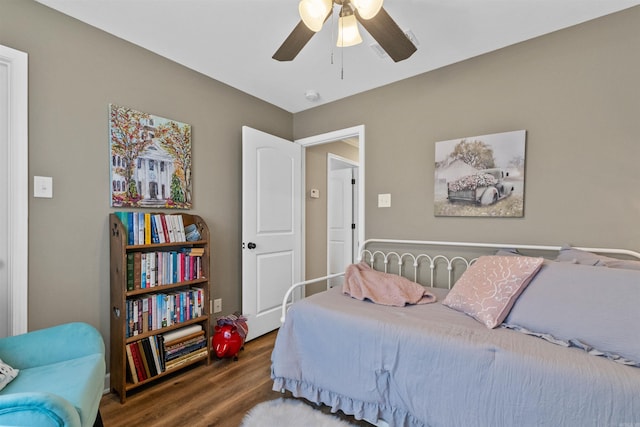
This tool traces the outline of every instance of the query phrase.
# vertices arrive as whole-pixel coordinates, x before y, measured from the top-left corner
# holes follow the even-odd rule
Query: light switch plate
[[[39,198],[52,198],[52,177],[34,176],[34,197]]]
[[[378,206],[379,208],[386,207],[391,207],[391,194],[387,193],[385,194],[378,194]]]

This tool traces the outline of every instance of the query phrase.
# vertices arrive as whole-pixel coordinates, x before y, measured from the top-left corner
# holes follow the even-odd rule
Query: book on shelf
[[[141,289],[141,284],[142,270],[141,265],[142,253],[138,252],[134,252],[133,278],[134,284],[134,289]]]
[[[168,229],[169,237],[169,241],[172,242],[177,242],[176,238],[177,238],[175,231],[175,224],[173,220],[173,215],[169,215],[165,217]]]
[[[171,369],[188,362],[206,356],[207,352],[207,341],[205,332],[200,324],[195,324],[168,332],[162,335],[162,339],[164,350],[164,357],[165,369]]]
[[[165,243],[169,243],[170,241],[169,231],[165,215],[159,215],[163,230],[164,235]]]
[[[143,289],[147,287],[146,274],[147,276],[147,263],[146,265],[147,259],[147,253],[142,253],[140,262],[141,264],[141,288],[144,288]]]
[[[128,245],[143,245],[165,243],[178,243],[182,242],[200,240],[200,234],[195,224],[190,224],[185,228],[183,216],[180,214],[168,214],[160,213],[156,214],[137,212],[116,211],[115,214],[120,220],[126,231],[126,239]]]
[[[169,345],[165,345],[165,363],[166,363],[183,356],[206,347],[207,343],[204,331],[202,331],[196,335],[186,338],[182,341]]]
[[[141,361],[142,361],[142,367],[144,371],[145,376],[145,380],[151,377],[151,373],[149,369],[148,363],[145,354],[142,340],[135,342],[136,346],[137,346]]]
[[[176,215],[177,223],[177,230],[179,237],[179,241],[183,242],[186,241],[186,237],[185,228],[182,215]]]
[[[127,232],[127,242],[129,245],[133,245],[135,240],[134,239],[135,234],[134,231],[135,228],[134,223],[134,213],[132,212],[126,212],[127,216],[127,226],[126,224],[125,229]]]
[[[157,243],[166,243],[163,225],[161,219],[161,215],[159,214],[153,214],[152,216],[152,220],[154,223],[155,228],[157,236]]]
[[[160,373],[164,371],[163,365],[164,365],[161,361],[161,356],[157,340],[157,336],[149,336],[148,339],[150,344],[150,348],[154,361],[155,367],[157,372]]]
[[[204,348],[200,350],[192,353],[190,353],[185,355],[180,358],[171,361],[166,363],[166,370],[169,370],[177,368],[193,361],[200,359],[207,356],[207,350],[208,349]]]
[[[130,345],[126,345],[127,363],[129,369],[129,373],[132,381],[132,383],[136,384],[139,382],[136,368],[133,356]]]
[[[157,256],[153,253],[148,255],[148,278],[147,287],[157,286]]]
[[[144,238],[145,240],[144,232],[145,228],[144,217],[144,213],[140,212],[136,214],[138,219],[137,222],[138,225],[137,230],[137,236],[136,241],[138,245],[144,245]]]
[[[187,336],[184,342],[179,342],[170,348],[171,353],[165,354],[165,350],[164,339],[162,335],[148,337],[126,345],[128,376],[133,384],[155,377],[168,369],[172,369],[194,360],[199,359],[207,355],[206,338],[203,330],[200,330],[198,336]]]
[[[157,369],[150,341],[146,338],[141,340],[142,346],[144,350],[144,354],[147,364],[149,371],[151,377],[157,376],[160,372]]]
[[[160,243],[158,233],[154,215],[152,214],[148,214],[149,216],[150,241],[150,243],[156,244]]]
[[[127,290],[143,289],[195,280],[203,278],[202,263],[202,258],[204,255],[204,248],[185,248],[179,251],[135,252],[127,254]]]
[[[182,323],[205,315],[204,289],[200,287],[190,287],[185,289],[168,292],[138,295],[127,299],[125,308],[127,322],[126,337],[130,338],[147,332]]]
[[[150,219],[151,217],[149,213],[145,213],[144,216],[144,245],[148,245],[152,243],[151,238],[151,224]]]
[[[127,271],[127,290],[130,291],[134,290],[134,272],[135,254],[133,253],[127,253],[127,263],[126,267]]]
[[[206,250],[202,247],[194,247],[192,248],[186,248],[185,247],[184,252],[190,256],[203,256],[205,251]]]
[[[139,327],[140,325],[138,319],[138,305],[136,300],[128,300],[127,308],[128,310],[127,317],[130,318],[131,330],[131,334],[128,336],[135,336],[139,334],[141,330]]]
[[[163,334],[163,338],[165,346],[170,345],[175,343],[173,342],[179,341],[184,338],[198,333],[203,330],[202,325],[195,324],[189,326],[183,327]]]
[[[139,383],[147,379],[146,373],[139,350],[137,343],[132,343],[127,345],[132,353],[134,361],[134,365],[136,372]]]
[[[141,325],[142,333],[145,333],[149,331],[149,299],[147,298],[141,298],[139,304],[141,303],[142,307],[142,316]]]

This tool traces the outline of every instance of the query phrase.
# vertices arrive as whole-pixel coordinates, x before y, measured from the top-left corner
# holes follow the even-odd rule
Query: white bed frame
[[[503,249],[516,249],[525,251],[556,252],[560,250],[561,246],[530,245],[498,243],[484,243],[433,241],[382,239],[368,239],[361,244],[359,250],[359,261],[364,260],[373,267],[377,259],[384,264],[384,272],[397,274],[419,282],[419,269],[422,262],[429,262],[430,278],[426,286],[434,286],[437,265],[447,266],[447,286],[450,290],[455,282],[456,272],[463,273],[477,258],[466,258],[460,255],[449,256],[440,254],[432,255],[425,253],[415,254],[407,252],[400,253],[392,250],[386,251],[378,249],[374,250],[366,249],[371,245],[377,244],[385,246],[406,247],[414,247],[447,248],[459,250],[480,249],[494,250]],[[287,291],[283,299],[282,306],[281,322],[285,322],[287,309],[294,294],[301,298],[301,293],[296,291],[303,289],[310,284],[326,281],[328,290],[331,286],[330,280],[341,277],[346,273],[342,272],[293,284]],[[600,254],[605,254],[620,257],[634,258],[640,260],[640,252],[623,249],[583,247],[572,247],[577,249]],[[409,262],[413,268],[413,275],[403,271]],[[397,271],[390,267],[394,259],[397,264]],[[454,271],[454,266],[459,266],[460,270]]]

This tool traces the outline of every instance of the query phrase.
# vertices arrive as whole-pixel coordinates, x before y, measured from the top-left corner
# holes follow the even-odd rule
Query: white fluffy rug
[[[302,402],[297,400],[280,398],[275,400],[264,402],[257,405],[249,411],[242,421],[240,427],[348,427],[352,427],[352,425],[336,417],[321,412]]]

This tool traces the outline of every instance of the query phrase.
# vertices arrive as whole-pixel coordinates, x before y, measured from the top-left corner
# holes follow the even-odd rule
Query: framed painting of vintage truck
[[[524,217],[525,148],[526,130],[461,138],[453,140],[435,142],[434,215],[439,216],[509,217]]]

